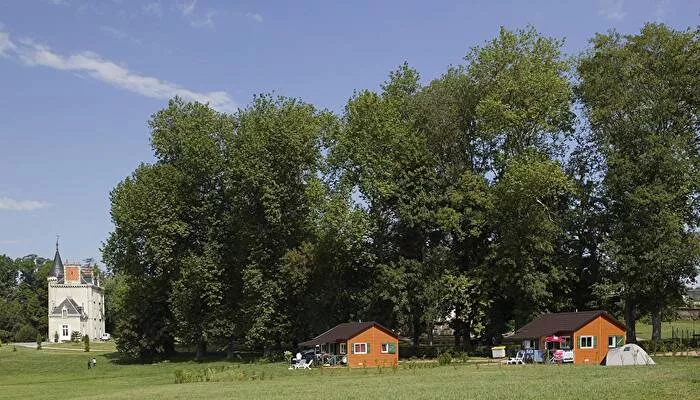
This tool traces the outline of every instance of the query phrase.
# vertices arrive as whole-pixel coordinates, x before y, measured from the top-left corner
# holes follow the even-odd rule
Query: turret
[[[63,281],[64,275],[64,268],[59,251],[58,242],[57,238],[55,256],[53,261],[53,265],[49,273],[47,278],[48,280],[60,282]]]

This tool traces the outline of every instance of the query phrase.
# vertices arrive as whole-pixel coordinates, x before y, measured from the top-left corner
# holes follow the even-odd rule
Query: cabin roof
[[[314,346],[329,343],[334,343],[343,342],[374,326],[397,338],[398,338],[398,335],[389,329],[374,321],[368,321],[366,322],[356,322],[342,323],[336,326],[308,341],[300,343],[301,346]]]
[[[605,311],[599,310],[593,310],[591,311],[552,313],[544,314],[525,325],[516,331],[514,335],[510,336],[509,339],[532,339],[555,334],[561,332],[572,332],[576,331],[597,317],[602,316],[615,325],[626,331],[626,329],[624,325]]]

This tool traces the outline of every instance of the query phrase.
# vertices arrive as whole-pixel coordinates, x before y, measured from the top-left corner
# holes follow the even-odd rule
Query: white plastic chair
[[[310,369],[310,367],[313,362],[313,360],[309,360],[307,363],[305,359],[303,359],[294,364],[294,369]]]
[[[524,360],[525,352],[523,351],[518,351],[515,357],[508,360],[507,359],[507,364],[515,365],[520,364],[524,364]]]

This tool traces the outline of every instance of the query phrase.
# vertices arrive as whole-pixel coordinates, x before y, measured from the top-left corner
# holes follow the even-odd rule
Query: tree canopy
[[[403,62],[377,90],[356,90],[338,116],[298,99],[261,95],[233,114],[220,114],[206,105],[174,99],[149,120],[155,163],[141,165],[111,192],[113,229],[102,252],[113,276],[114,322],[120,351],[140,358],[172,352],[175,342],[196,346],[200,358],[209,343],[222,346],[246,345],[265,351],[309,338],[341,322],[373,319],[411,338],[415,347],[441,323],[453,328],[456,347],[467,348],[477,341],[491,342],[543,312],[604,308],[616,315],[624,315],[633,337],[635,319],[648,312],[655,318],[678,301],[685,285],[696,275],[700,252],[698,225],[700,214],[699,58],[698,31],[675,31],[661,24],[648,24],[636,35],[623,36],[614,32],[594,37],[588,50],[575,60],[562,52],[563,40],[543,35],[531,27],[513,32],[503,28],[495,39],[470,49],[462,62],[431,82],[423,82],[417,70]],[[0,267],[0,290],[8,279]]]

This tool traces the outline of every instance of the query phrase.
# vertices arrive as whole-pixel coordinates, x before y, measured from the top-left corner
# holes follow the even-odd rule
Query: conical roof
[[[49,277],[55,277],[59,280],[63,278],[64,272],[64,268],[59,251],[58,246],[58,241],[56,244],[56,250],[52,268],[49,274]]]

